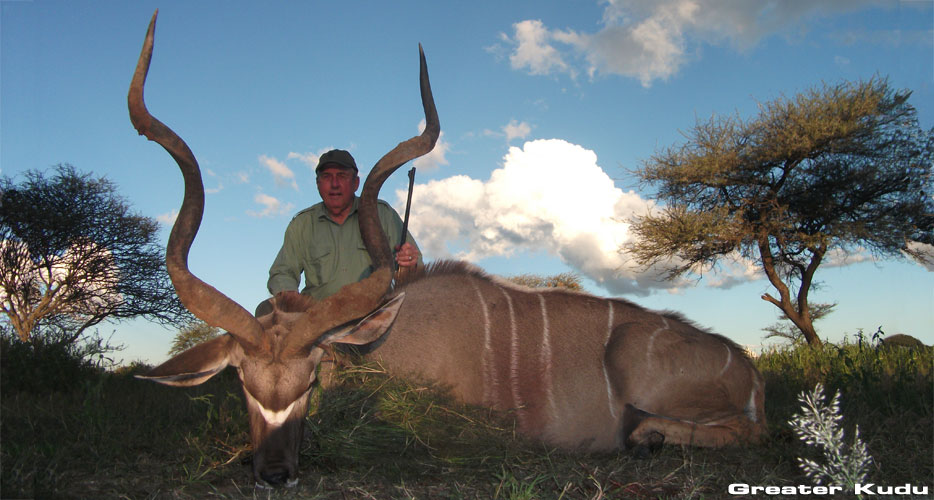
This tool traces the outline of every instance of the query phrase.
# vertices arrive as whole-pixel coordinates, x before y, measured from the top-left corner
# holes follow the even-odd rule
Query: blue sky
[[[934,126],[934,12],[931,1],[880,2],[845,0],[730,2],[708,0],[396,2],[0,1],[0,169],[5,176],[64,163],[111,178],[139,212],[170,223],[181,198],[181,180],[173,161],[160,147],[138,136],[128,121],[125,95],[151,14],[160,8],[154,56],[146,91],[148,108],[184,138],[200,160],[208,192],[205,219],[189,260],[193,271],[249,309],[266,297],[265,278],[292,214],[318,201],[311,166],[320,153],[334,147],[350,149],[364,171],[395,144],[417,133],[422,118],[417,87],[417,43],[424,45],[444,135],[434,153],[419,163],[411,227],[428,259],[465,257],[494,274],[578,272],[592,293],[623,296],[651,308],[672,309],[745,345],[762,345],[762,328],[776,322],[778,310],[759,298],[771,286],[740,262],[699,279],[670,283],[630,268],[615,247],[628,239],[625,218],[645,211],[652,201],[630,172],[660,148],[681,143],[682,132],[717,113],[754,117],[758,104],[826,82],[887,77],[894,88],[911,89],[923,128]],[[812,293],[812,301],[839,302],[836,312],[818,325],[821,335],[836,341],[859,330],[909,333],[934,344],[934,283],[931,272],[912,262],[877,262],[853,254],[817,272],[824,287]],[[137,320],[100,329],[127,348],[119,358],[161,361],[175,333]],[[401,210],[405,176],[398,173],[383,189],[382,197]]]

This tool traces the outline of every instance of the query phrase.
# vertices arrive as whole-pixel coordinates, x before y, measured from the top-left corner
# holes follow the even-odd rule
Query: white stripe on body
[[[758,377],[753,377],[753,388],[750,395],[747,405],[744,411],[747,417],[753,422],[757,422],[756,399],[757,394],[760,389]]]
[[[490,320],[488,306],[477,283],[478,280],[475,278],[470,280],[481,306],[484,329],[484,339],[483,350],[481,354],[481,368],[483,376],[483,400],[486,404],[495,405],[496,372],[492,365],[491,321]]]
[[[545,294],[538,293],[541,307],[543,327],[542,338],[542,347],[540,363],[541,363],[543,372],[543,382],[550,413],[550,422],[557,422],[557,407],[554,399],[553,388],[552,361],[552,348],[550,342],[550,330],[546,305]]]
[[[646,351],[646,365],[647,367],[651,365],[652,353],[653,352],[655,339],[658,333],[669,328],[669,325],[666,318],[664,316],[660,316],[663,322],[663,325],[654,331],[652,333],[650,337]]]
[[[519,392],[519,347],[517,326],[513,301],[506,288],[499,287],[507,301],[509,311],[510,325],[510,385],[514,408],[518,409],[523,406]],[[524,426],[524,411],[517,412],[520,422]]]
[[[732,360],[732,355],[730,347],[725,343],[723,344],[727,351],[727,359],[719,373],[718,378],[722,376],[726,371],[730,364]]]
[[[611,417],[615,420],[617,419],[617,415],[614,403],[614,399],[612,391],[611,384],[606,364],[606,350],[612,334],[614,326],[614,309],[612,301],[607,301],[609,308],[608,312],[607,331],[606,339],[604,345],[604,356],[602,362],[602,367],[605,381],[608,403],[608,407]]]

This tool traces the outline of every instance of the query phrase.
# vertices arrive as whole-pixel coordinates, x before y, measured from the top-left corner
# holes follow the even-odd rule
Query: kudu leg
[[[653,414],[627,404],[623,414],[620,440],[625,450],[632,450],[635,456],[644,458],[659,448],[663,443],[710,447],[719,447],[757,441],[761,436],[761,427],[751,421],[743,414],[737,414],[707,422],[695,422],[670,418]]]
[[[621,448],[625,451],[631,451],[635,457],[643,459],[647,458],[659,449],[665,440],[665,435],[656,431],[645,432],[642,425],[648,418],[655,418],[655,416],[649,413],[639,409],[627,403],[624,408],[621,421],[621,429],[619,441]],[[639,432],[634,437],[633,435],[638,428]]]
[[[664,443],[716,447],[758,441],[764,429],[763,386],[756,371],[743,355],[724,341],[684,327],[660,316],[656,321],[645,323],[630,323],[618,325],[608,343],[605,361],[609,379],[622,407],[618,441],[623,449],[633,451],[636,456],[647,456]]]

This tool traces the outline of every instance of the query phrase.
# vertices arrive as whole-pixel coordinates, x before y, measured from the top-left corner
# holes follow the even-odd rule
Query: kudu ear
[[[323,338],[320,344],[325,345],[336,343],[360,345],[371,343],[381,337],[393,323],[404,300],[405,293],[403,292],[352,326],[337,330]]]
[[[243,354],[242,346],[228,333],[221,336],[199,344],[179,354],[153,369],[144,375],[136,375],[136,378],[148,380],[174,386],[194,386],[203,383],[221,371],[229,365],[237,366]]]

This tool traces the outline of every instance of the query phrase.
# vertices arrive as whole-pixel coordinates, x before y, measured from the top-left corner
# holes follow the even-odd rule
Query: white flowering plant
[[[802,413],[795,414],[789,422],[796,435],[809,446],[818,449],[823,456],[825,464],[799,456],[798,463],[809,478],[817,484],[844,485],[851,488],[855,485],[866,481],[872,461],[865,444],[860,439],[858,426],[856,426],[851,444],[846,445],[840,410],[840,391],[836,392],[828,405],[825,400],[822,384],[818,383],[812,391],[803,391],[798,398],[802,405]]]

